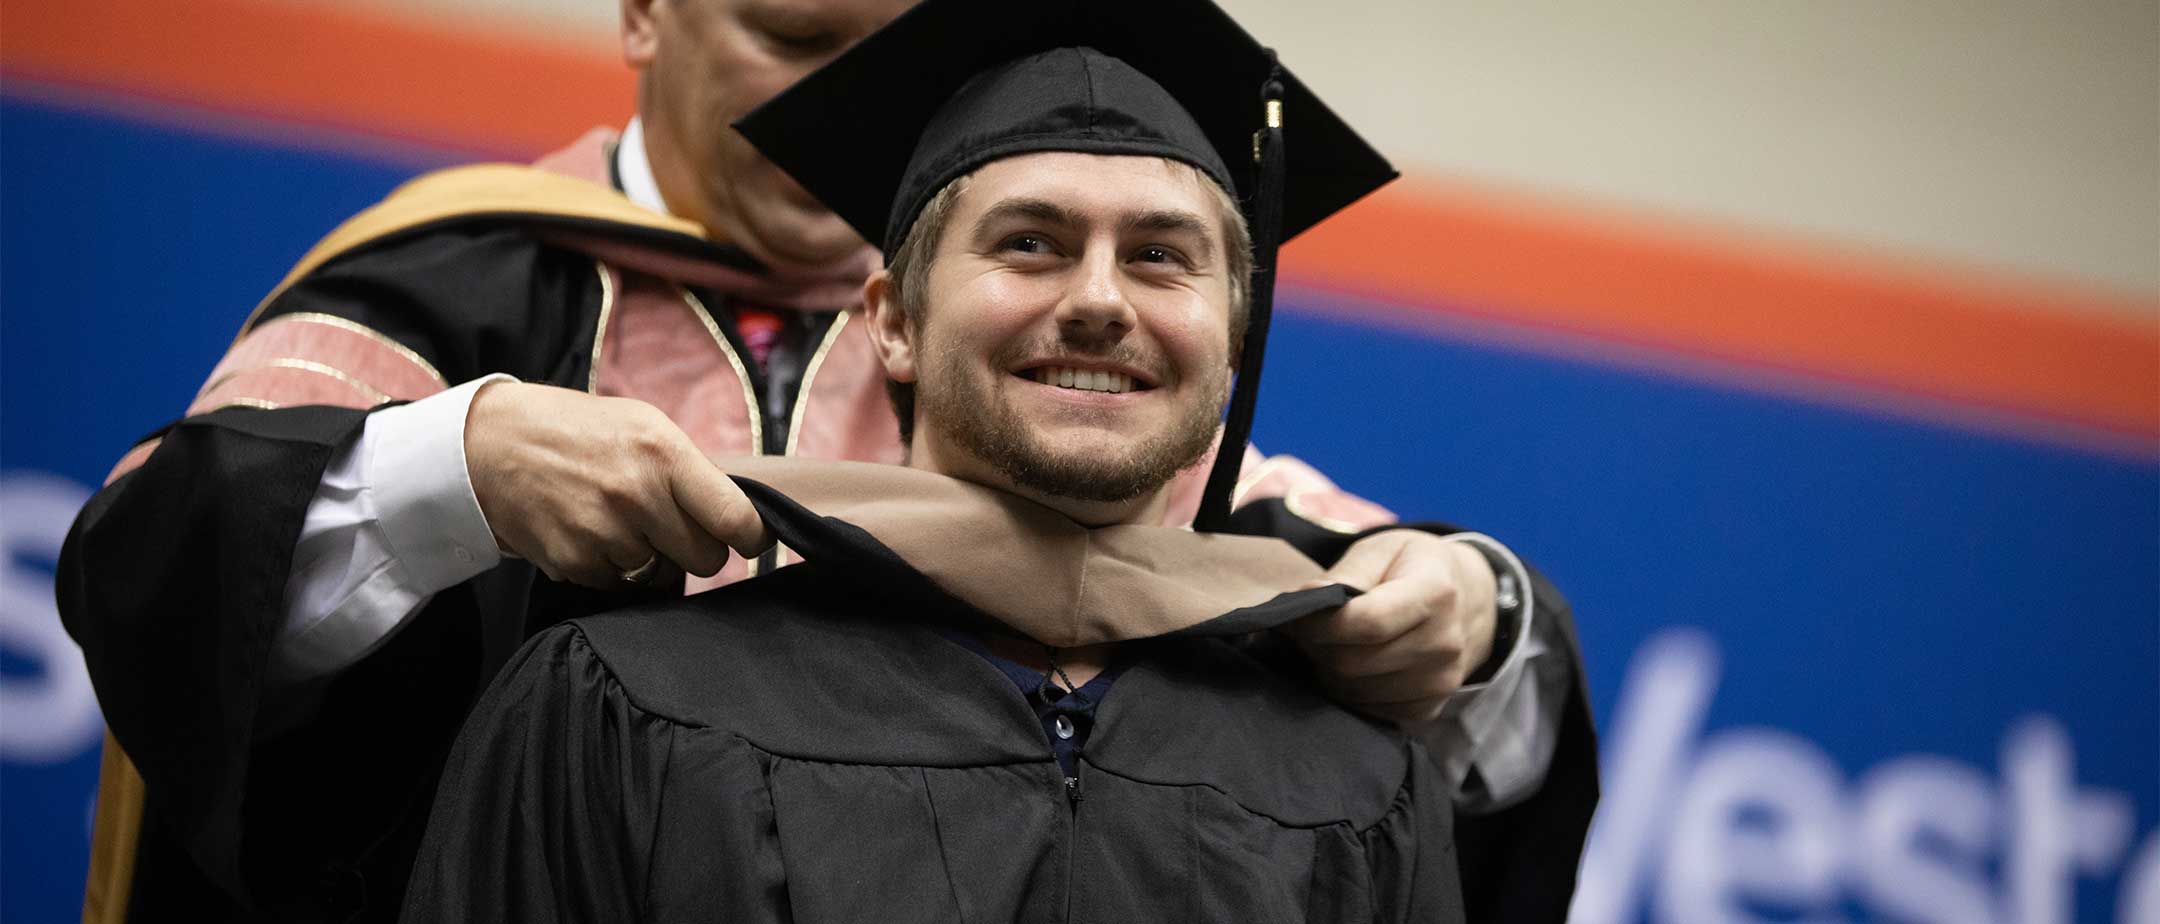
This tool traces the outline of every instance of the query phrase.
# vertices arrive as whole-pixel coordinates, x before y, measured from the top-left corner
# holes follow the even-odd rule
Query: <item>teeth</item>
[[[1038,383],[1071,389],[1115,393],[1125,393],[1133,390],[1134,382],[1131,376],[1120,373],[1096,370],[1081,370],[1065,367],[1046,367],[1033,369],[1032,376]]]

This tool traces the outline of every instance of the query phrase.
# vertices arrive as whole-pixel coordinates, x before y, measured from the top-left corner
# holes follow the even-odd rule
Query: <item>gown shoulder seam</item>
[[[701,729],[711,728],[710,724],[683,716],[669,710],[659,708],[644,697],[631,685],[624,681],[616,667],[591,639],[581,620],[571,620],[560,624],[559,628],[567,631],[572,637],[572,644],[583,651],[604,673],[608,682],[618,690],[629,705],[640,712],[682,727]]]

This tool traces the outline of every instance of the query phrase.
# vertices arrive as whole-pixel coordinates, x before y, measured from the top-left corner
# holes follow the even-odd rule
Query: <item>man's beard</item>
[[[1166,432],[1139,437],[1121,450],[1060,452],[1034,433],[1009,401],[1002,400],[968,367],[971,360],[960,351],[938,351],[916,386],[918,417],[947,435],[956,445],[986,462],[1015,485],[1045,494],[1090,502],[1121,503],[1162,487],[1180,471],[1200,461],[1215,444],[1221,404],[1227,392],[1228,366],[1206,369],[1190,391],[1195,397]],[[1120,347],[1085,354],[1067,350],[1010,351],[1022,356],[1073,355],[1142,367],[1128,356],[1129,348]],[[993,362],[993,369],[1008,368],[1012,362]]]

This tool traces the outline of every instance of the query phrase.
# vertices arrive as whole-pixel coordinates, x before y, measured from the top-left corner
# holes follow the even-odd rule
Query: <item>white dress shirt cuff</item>
[[[356,440],[333,457],[306,512],[286,588],[284,624],[270,653],[269,680],[272,686],[287,686],[333,674],[351,665],[382,644],[437,593],[495,566],[502,558],[470,484],[463,448],[466,416],[475,393],[487,382],[516,380],[498,374],[368,416]]]
[[[466,418],[474,396],[486,383],[516,380],[501,374],[476,379],[430,398],[377,412],[368,422],[367,440],[372,451],[365,464],[367,481],[373,492],[382,530],[393,558],[407,569],[412,587],[430,595],[494,567],[502,557],[477,499],[468,474],[464,440]]]

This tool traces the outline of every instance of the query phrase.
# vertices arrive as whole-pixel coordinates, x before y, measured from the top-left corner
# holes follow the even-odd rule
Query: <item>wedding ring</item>
[[[658,571],[658,557],[656,552],[648,560],[638,567],[622,572],[620,576],[622,581],[633,584],[644,584]]]

